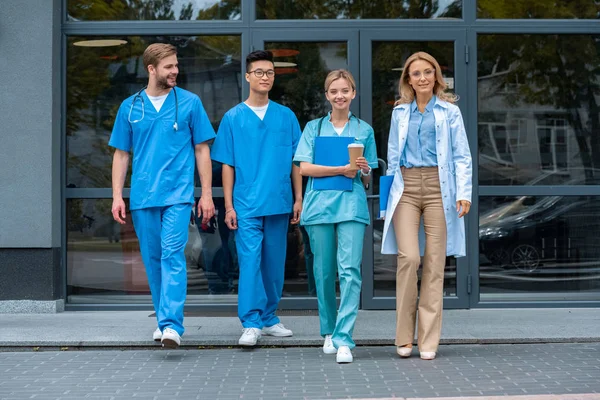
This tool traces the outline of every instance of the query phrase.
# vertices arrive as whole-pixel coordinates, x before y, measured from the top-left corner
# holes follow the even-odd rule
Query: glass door
[[[373,222],[368,228],[366,236],[370,243],[365,246],[363,268],[362,309],[395,309],[396,255],[381,255],[381,241],[384,221],[376,219],[379,201],[379,191],[378,182],[380,174],[385,174],[387,163],[387,147],[392,109],[398,97],[398,84],[404,62],[413,52],[422,51],[429,53],[438,60],[449,89],[462,96],[458,104],[466,121],[467,116],[466,75],[466,64],[468,60],[468,53],[465,30],[445,30],[435,31],[430,29],[419,32],[417,39],[414,30],[361,30],[360,35],[360,78],[362,94],[360,105],[360,117],[373,125],[381,167],[375,171],[373,195],[369,196]],[[447,257],[444,285],[444,308],[466,308],[470,305],[468,297],[470,281],[467,257],[459,258]]]

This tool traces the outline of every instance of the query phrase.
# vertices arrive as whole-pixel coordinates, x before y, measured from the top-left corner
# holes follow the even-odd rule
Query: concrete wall
[[[61,218],[60,131],[61,124],[60,111],[61,98],[60,82],[60,44],[60,0],[2,0],[0,8],[0,67],[3,90],[0,101],[0,300],[25,299],[56,299],[62,289],[56,282],[60,274]]]

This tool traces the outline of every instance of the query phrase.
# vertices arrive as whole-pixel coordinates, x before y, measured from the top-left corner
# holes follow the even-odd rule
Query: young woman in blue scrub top
[[[350,105],[356,94],[356,84],[351,74],[345,70],[336,70],[329,73],[325,81],[325,95],[333,109],[327,116],[311,121],[306,125],[293,160],[300,166],[301,175],[310,177],[306,190],[301,217],[301,224],[307,229],[314,258],[313,266],[320,320],[320,333],[325,339],[322,351],[327,354],[336,354],[337,363],[349,363],[353,361],[352,350],[355,346],[352,336],[360,299],[362,252],[365,228],[370,222],[365,190],[371,181],[371,169],[378,167],[373,128],[350,112]],[[314,160],[314,144],[316,136],[337,136],[354,137],[356,142],[364,145],[364,156],[357,159],[358,170],[348,165],[337,167],[317,165]],[[313,178],[342,175],[353,179],[351,191],[313,189]],[[340,308],[336,310],[336,269],[339,276],[340,288]]]
[[[292,336],[292,331],[286,328],[275,314],[283,291],[288,223],[298,224],[302,207],[302,180],[297,167],[293,166],[292,159],[300,137],[300,128],[296,116],[289,108],[269,100],[268,94],[274,83],[275,73],[272,53],[266,51],[254,51],[247,56],[245,77],[249,84],[250,94],[247,100],[229,110],[222,119],[212,150],[212,159],[222,164],[222,174],[225,205],[225,222],[230,229],[234,230],[239,264],[238,315],[244,329],[238,343],[243,346],[255,346],[263,334],[281,337]],[[290,222],[290,213],[294,214]]]
[[[130,157],[129,152],[133,151],[130,203],[132,217],[147,275],[158,326],[153,335],[154,341],[161,341],[164,347],[175,348],[180,345],[183,332],[184,306],[187,290],[187,271],[184,249],[188,239],[188,227],[194,202],[194,168],[196,164],[201,181],[202,195],[197,208],[204,224],[215,214],[211,191],[212,171],[208,142],[216,137],[213,128],[198,96],[175,86],[178,73],[177,48],[168,44],[152,44],[144,51],[143,61],[149,75],[148,86],[124,101],[118,110],[109,144],[115,148],[112,171],[113,201],[112,209],[113,219],[124,225],[126,211],[122,193]]]
[[[396,292],[397,302],[397,321],[395,342],[398,356],[410,358],[415,331],[418,298],[418,345],[421,359],[430,360],[436,358],[441,332],[444,271],[447,256],[465,256],[465,232],[463,216],[470,211],[472,184],[472,169],[471,156],[461,112],[455,104],[457,97],[453,94],[445,92],[446,87],[439,63],[430,54],[419,52],[410,56],[405,63],[400,79],[399,90],[401,96],[393,110],[389,138],[387,175],[394,176],[388,199],[386,215],[392,217],[385,220],[382,241],[382,254],[397,254]],[[418,279],[417,271],[421,262],[420,254],[424,254],[422,261],[421,291],[418,297]],[[420,222],[422,218],[426,243],[419,240]]]

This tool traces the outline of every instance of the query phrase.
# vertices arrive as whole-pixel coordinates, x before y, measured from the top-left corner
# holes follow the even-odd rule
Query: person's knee
[[[420,254],[416,251],[405,252],[399,250],[397,254],[398,268],[402,268],[402,267],[406,268],[418,266],[420,263]]]

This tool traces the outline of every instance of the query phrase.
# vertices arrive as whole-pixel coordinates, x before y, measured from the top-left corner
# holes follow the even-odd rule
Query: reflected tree
[[[573,131],[580,151],[579,155],[585,170],[586,183],[597,180],[600,169],[600,108],[597,103],[600,93],[600,37],[596,35],[565,35],[481,35],[478,42],[479,54],[478,67],[480,74],[494,71],[496,75],[491,92],[504,97],[507,104],[515,108],[528,104],[551,106],[562,113]],[[522,15],[535,14],[536,18],[570,18],[574,15],[591,18],[597,15],[597,8],[588,0],[557,1],[557,7],[543,7],[544,0],[531,0],[526,2],[492,1],[480,0],[480,7],[486,10],[488,17],[501,18],[506,16],[506,6],[513,15]],[[516,90],[508,93],[503,89],[508,85],[516,86]],[[585,11],[587,15],[580,15]]]

